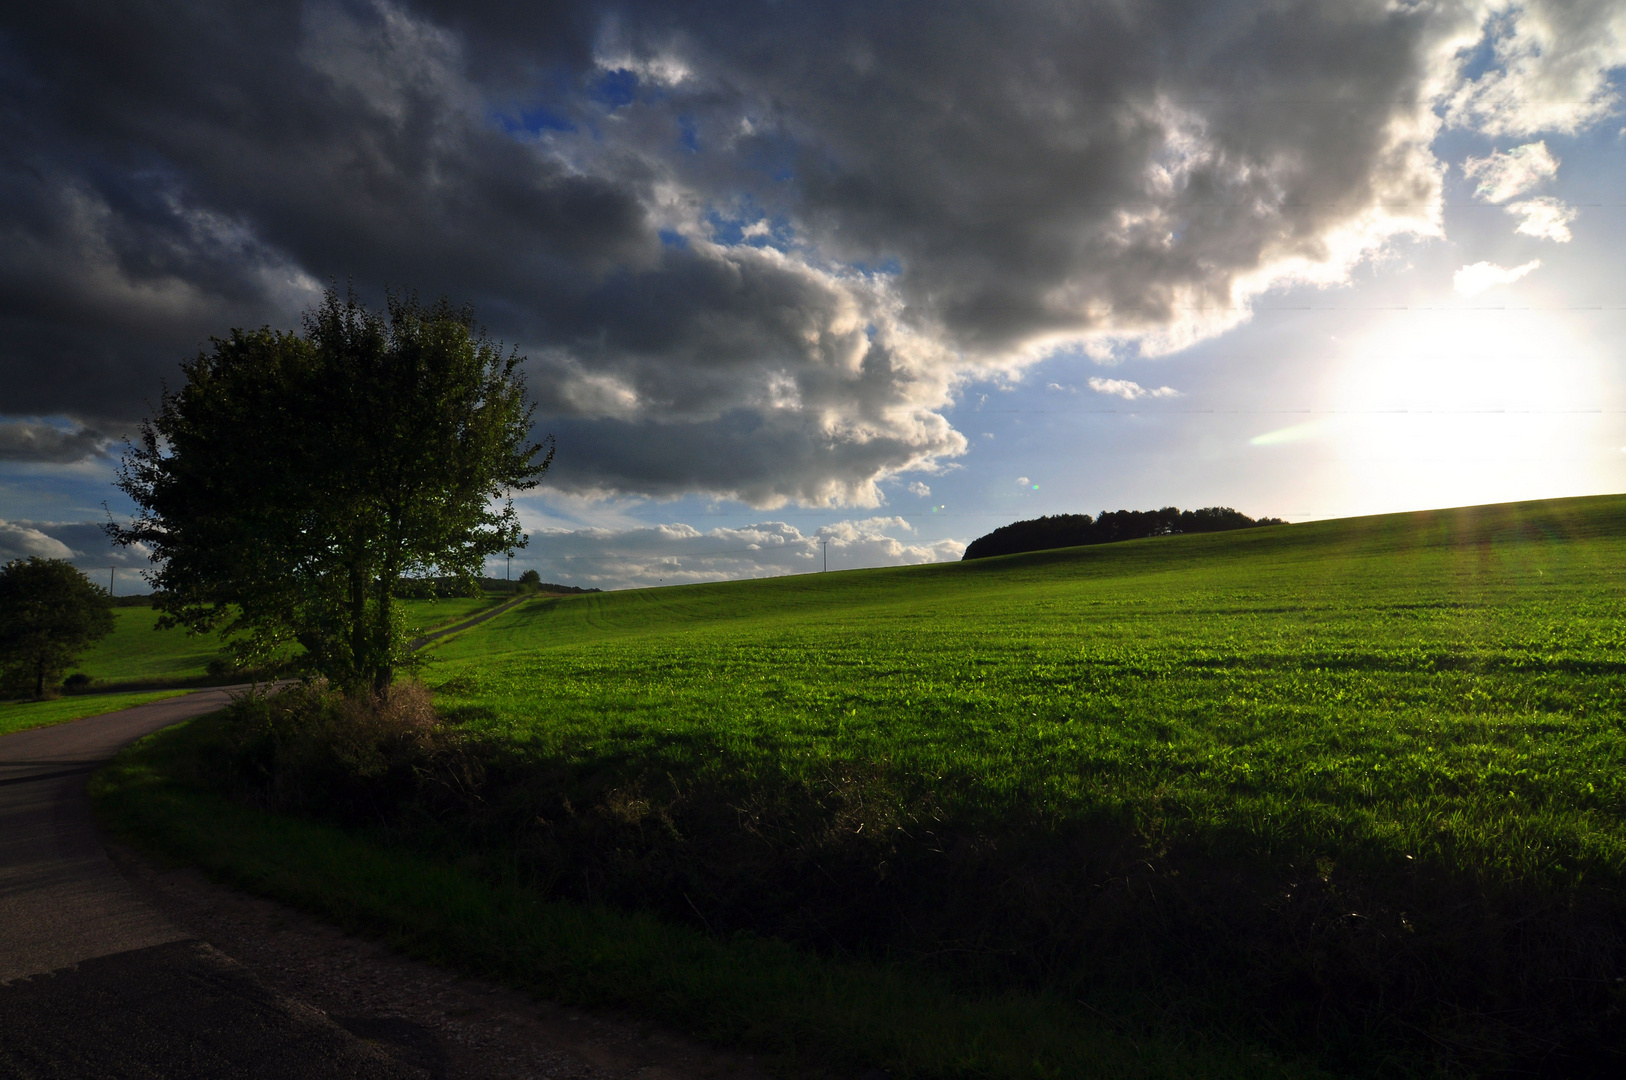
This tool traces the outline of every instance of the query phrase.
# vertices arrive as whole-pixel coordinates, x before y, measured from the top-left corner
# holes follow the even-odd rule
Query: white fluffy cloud
[[[1540,196],[1515,202],[1507,202],[1557,176],[1560,162],[1548,149],[1543,140],[1515,147],[1507,151],[1496,150],[1484,157],[1469,157],[1462,167],[1466,176],[1479,181],[1477,195],[1489,202],[1506,204],[1506,212],[1520,219],[1514,231],[1520,234],[1563,243],[1573,239],[1569,226],[1579,214],[1575,208],[1552,196]]]
[[[1515,282],[1541,266],[1540,260],[1532,260],[1516,267],[1505,267],[1486,261],[1463,266],[1454,275],[1453,284],[1456,291],[1463,296],[1472,297],[1495,287]]]
[[[1180,396],[1180,392],[1172,387],[1164,386],[1153,388],[1146,388],[1133,381],[1098,377],[1091,377],[1088,381],[1089,388],[1099,393],[1120,397],[1133,401],[1144,397],[1159,398],[1167,398]]]
[[[823,571],[827,555],[830,570],[905,565],[958,560],[966,543],[954,540],[920,541],[911,536],[914,528],[902,517],[890,516],[838,522],[805,534],[788,523],[770,521],[739,528],[722,528],[704,532],[684,523],[629,529],[536,530],[529,545],[516,565],[536,566],[544,580],[586,586],[620,588],[726,580]]]
[[[1478,130],[1492,137],[1527,136],[1545,131],[1573,133],[1617,111],[1620,97],[1610,81],[1610,73],[1626,64],[1626,9],[1615,0],[1491,0],[1464,7],[1483,36],[1478,42],[1465,35],[1455,61],[1461,67],[1471,62],[1477,44],[1488,44],[1495,62],[1474,78],[1460,77],[1447,95],[1448,120],[1456,126]]]
[[[1551,154],[1543,140],[1515,147],[1507,151],[1494,150],[1490,155],[1478,158],[1470,157],[1464,162],[1463,173],[1470,178],[1478,180],[1477,194],[1488,201],[1498,204],[1524,193],[1557,175],[1560,161]]]
[[[1522,219],[1515,229],[1517,233],[1561,243],[1568,242],[1573,238],[1569,226],[1578,216],[1578,210],[1555,198],[1544,196],[1508,204],[1506,211]]]

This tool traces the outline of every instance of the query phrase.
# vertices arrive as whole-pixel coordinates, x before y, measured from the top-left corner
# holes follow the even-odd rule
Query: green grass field
[[[444,627],[473,616],[507,601],[510,597],[498,594],[482,594],[481,596],[399,601],[406,611],[410,636],[417,636]]]
[[[198,684],[208,678],[208,662],[224,655],[221,641],[216,635],[194,635],[180,629],[157,630],[158,612],[146,607],[115,608],[115,631],[89,647],[68,674],[81,673],[93,678],[92,691],[46,702],[0,702],[0,734],[102,714],[179,693],[180,688]],[[444,627],[505,601],[503,596],[402,601],[412,636]],[[112,684],[112,692],[97,692],[96,687]]]
[[[864,957],[949,980],[968,994],[1032,992],[1076,1002],[1138,1038],[1187,1031],[1313,1057],[1334,1072],[1407,1076],[1536,1068],[1579,1074],[1622,1050],[1612,1015],[1626,1004],[1626,782],[1622,730],[1626,723],[1626,497],[1605,497],[1337,521],[1047,552],[974,562],[536,600],[428,651],[439,705],[482,748],[484,787],[466,818],[404,813],[384,836],[424,851],[479,851],[467,865],[518,878],[552,899],[651,913],[722,940],[737,932],[780,938],[828,958]],[[883,1062],[900,1075],[956,1075],[903,1057]]]
[[[615,593],[534,603],[435,651],[443,700],[477,718],[470,725],[583,765],[634,774],[814,777],[851,766],[932,790],[945,809],[963,820],[1126,816],[1149,835],[1194,838],[1223,849],[1399,862],[1422,859],[1496,879],[1572,883],[1590,875],[1626,880],[1625,657],[1626,499],[1540,503],[1528,509],[1446,512],[1163,539],[962,564]]]
[[[221,641],[213,635],[192,635],[181,629],[157,630],[158,612],[146,607],[115,608],[115,629],[111,634],[90,646],[71,671],[88,675],[97,683],[122,683],[140,680],[183,680],[204,678],[208,662],[222,655]]]
[[[1613,497],[1350,520],[1048,552],[970,563],[630,592],[536,602],[438,650],[428,678],[467,727],[520,750],[563,791],[539,816],[555,823],[537,861],[577,898],[659,906],[665,916],[786,936],[817,947],[943,957],[973,978],[1061,984],[1103,1006],[1176,1013],[1225,1025],[1233,1001],[1250,1031],[1289,1028],[1288,1046],[1337,1043],[1364,1062],[1404,1026],[1425,1028],[1447,1061],[1508,1061],[1562,1039],[1531,986],[1566,980],[1604,993],[1621,966],[1618,900],[1626,886],[1626,624],[1626,499]],[[1486,1031],[1450,1016],[1498,1012],[1519,1018]],[[1138,962],[1150,973],[1132,1005],[1118,999]],[[1141,901],[1103,908],[1099,898],[1121,888]],[[1572,970],[1548,966],[1557,954],[1584,953]]]
[[[69,673],[83,673],[93,678],[92,692],[78,693],[46,702],[0,702],[0,734],[53,724],[113,711],[180,693],[181,688],[205,679],[208,661],[222,654],[218,639],[187,634],[180,630],[156,631],[157,612],[143,606],[114,609],[115,625],[113,632],[90,646]],[[97,686],[113,685],[113,692],[95,692]]]
[[[158,612],[146,607],[115,608],[115,631],[89,647],[71,672],[88,673],[97,683],[121,683],[140,680],[183,680],[204,678],[209,661],[223,655],[222,641],[215,635],[193,635],[181,629],[157,630]],[[415,635],[449,624],[497,604],[502,597],[483,597],[400,601],[406,612],[410,635]]]

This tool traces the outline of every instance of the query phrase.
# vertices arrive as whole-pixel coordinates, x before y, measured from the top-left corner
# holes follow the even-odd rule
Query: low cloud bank
[[[108,567],[118,567],[116,590],[118,595],[147,592],[150,588],[135,573],[149,568],[148,550],[142,545],[125,548],[113,548],[98,522],[47,522],[20,520],[12,521],[0,520],[0,565],[15,559],[38,557],[67,560],[89,575],[92,581],[105,586],[109,580]]]
[[[104,455],[111,440],[99,432],[89,428],[67,429],[43,422],[18,420],[0,422],[0,460],[29,463],[72,464]]]
[[[626,530],[590,529],[533,531],[530,544],[515,560],[515,567],[537,568],[545,580],[611,589],[729,580],[822,571],[827,557],[830,570],[956,561],[964,553],[965,543],[954,540],[926,541],[913,536],[914,528],[900,516],[836,522],[805,534],[789,523],[770,521],[737,528],[721,528],[703,532],[687,524],[667,524]]]

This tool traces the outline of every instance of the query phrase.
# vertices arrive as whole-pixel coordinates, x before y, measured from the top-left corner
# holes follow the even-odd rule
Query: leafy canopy
[[[302,333],[236,330],[183,366],[185,386],[169,393],[125,454],[118,485],[140,508],[132,524],[107,527],[117,543],[150,548],[163,624],[235,634],[243,662],[268,659],[297,641],[310,668],[353,690],[386,688],[406,656],[406,635],[395,600],[403,576],[430,573],[474,579],[487,556],[526,544],[509,495],[536,486],[552,459],[552,440],[531,442],[532,405],[527,404],[520,357],[489,341],[468,310],[441,301],[426,307],[412,294],[390,295],[384,313],[330,290],[319,307],[306,316]]]
[[[0,675],[7,693],[29,693],[41,699],[57,686],[63,674],[86,646],[110,632],[114,626],[110,597],[67,561],[37,557],[10,561],[0,571]]]

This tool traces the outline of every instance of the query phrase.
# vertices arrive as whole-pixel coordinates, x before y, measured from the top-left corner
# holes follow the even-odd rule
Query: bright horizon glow
[[[1325,408],[1310,420],[1255,436],[1249,442],[1271,453],[1325,454],[1329,468],[1321,483],[1348,515],[1580,495],[1609,489],[1616,481],[1621,458],[1606,424],[1604,366],[1596,352],[1548,312],[1462,311],[1397,312],[1345,347],[1345,354],[1330,370],[1323,389]]]

